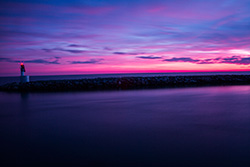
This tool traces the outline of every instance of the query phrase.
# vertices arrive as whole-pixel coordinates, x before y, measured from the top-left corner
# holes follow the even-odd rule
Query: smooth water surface
[[[1,157],[0,166],[74,166],[171,166],[238,166],[250,166],[250,86],[228,86],[224,87],[210,87],[144,90],[123,91],[89,92],[47,93],[35,93],[25,94],[0,92],[0,104],[1,108],[0,115],[0,147]]]

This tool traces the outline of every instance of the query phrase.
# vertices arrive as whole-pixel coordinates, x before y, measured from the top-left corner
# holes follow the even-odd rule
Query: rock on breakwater
[[[180,87],[207,86],[226,85],[250,85],[250,75],[212,75],[210,76],[168,76],[146,77],[132,77],[110,78],[100,78],[90,79],[68,80],[58,80],[40,81],[36,81],[25,83],[14,83],[6,84],[0,87],[1,92],[2,91],[30,92],[36,92],[67,91],[76,91],[80,90],[84,91],[97,90],[116,90],[139,89],[155,88]]]

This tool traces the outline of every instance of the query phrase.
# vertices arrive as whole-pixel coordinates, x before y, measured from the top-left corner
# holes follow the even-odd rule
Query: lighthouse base
[[[20,76],[20,82],[23,83],[29,82],[29,76]]]

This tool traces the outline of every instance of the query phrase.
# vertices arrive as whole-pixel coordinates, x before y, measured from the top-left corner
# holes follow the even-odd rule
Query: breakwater
[[[211,75],[209,76],[168,76],[146,77],[127,77],[105,78],[86,79],[72,80],[59,80],[37,81],[33,81],[26,83],[18,83],[16,82],[7,84],[0,86],[0,90],[3,91],[26,92],[36,92],[67,91],[76,91],[83,90],[81,91],[102,90],[117,90],[140,89],[165,88],[178,87],[184,87],[205,86],[228,85],[250,85],[250,75]]]

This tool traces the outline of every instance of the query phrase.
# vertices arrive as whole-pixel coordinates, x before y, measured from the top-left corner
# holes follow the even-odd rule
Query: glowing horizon
[[[0,76],[17,76],[19,72],[19,63],[24,62],[28,75],[57,75],[90,74],[125,73],[180,72],[250,71],[250,2],[245,0],[224,0],[220,1],[210,0],[203,2],[196,0],[141,0],[135,1],[123,0],[119,1],[113,0],[98,1],[70,0],[37,1],[25,0],[2,0],[0,4],[0,30],[1,34],[0,59]]]

